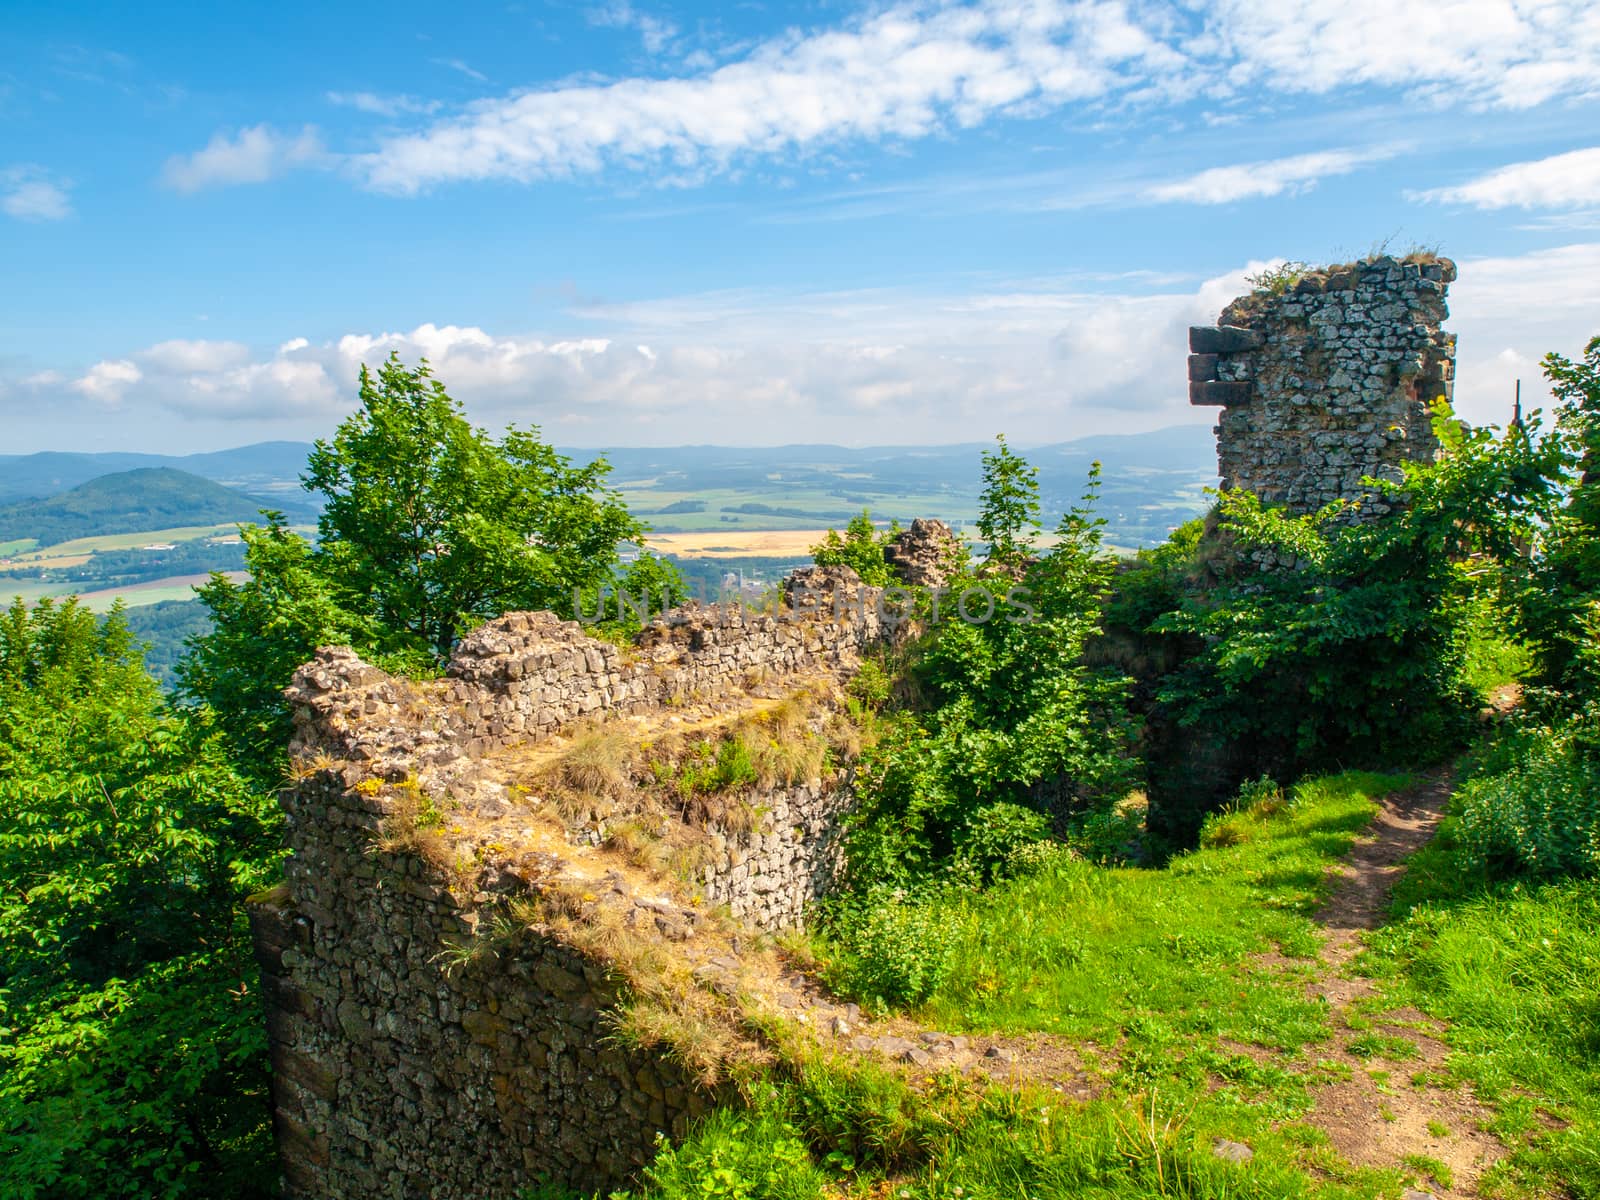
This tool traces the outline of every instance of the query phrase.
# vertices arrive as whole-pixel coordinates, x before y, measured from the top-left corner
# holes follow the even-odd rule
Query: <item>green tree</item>
[[[1250,493],[1225,493],[1219,504],[1221,523],[1247,548],[1267,548],[1293,569],[1241,570],[1221,586],[1192,592],[1178,611],[1156,620],[1154,629],[1188,639],[1193,652],[1161,685],[1161,696],[1184,724],[1251,750],[1256,767],[1285,777],[1318,767],[1426,755],[1447,749],[1462,735],[1478,702],[1468,686],[1465,636],[1472,609],[1488,596],[1513,612],[1526,562],[1523,552],[1551,517],[1563,477],[1562,451],[1553,439],[1539,439],[1536,421],[1526,433],[1465,430],[1441,408],[1434,423],[1447,454],[1436,464],[1407,464],[1402,483],[1368,482],[1391,500],[1393,511],[1379,519],[1354,520],[1338,505],[1298,518],[1265,507]]]
[[[1538,649],[1542,673],[1549,683],[1590,691],[1600,682],[1600,665],[1594,648],[1593,631],[1600,604],[1600,335],[1586,345],[1584,359],[1574,362],[1552,352],[1545,357],[1544,368],[1557,402],[1557,428],[1570,471],[1566,484],[1566,500],[1543,530],[1539,555],[1526,598],[1529,631]]]
[[[374,374],[362,366],[359,384],[360,407],[329,440],[316,442],[303,483],[326,499],[319,525],[318,569],[343,607],[369,615],[387,632],[402,635],[442,661],[458,636],[480,621],[513,609],[545,609],[573,616],[575,594],[611,581],[617,569],[619,543],[643,540],[644,529],[605,482],[610,468],[603,458],[575,467],[529,429],[509,428],[498,442],[472,427],[425,362],[410,369],[393,354]]]
[[[266,1196],[272,1175],[266,1092],[265,1037],[241,900],[277,873],[277,805],[233,772],[219,737],[203,716],[167,708],[116,611],[102,623],[74,601],[58,606],[46,601],[30,612],[18,601],[0,621],[0,1012],[0,1171],[8,1197],[94,1197]]]
[[[371,653],[384,647],[383,632],[374,620],[341,607],[311,545],[288,527],[282,514],[268,511],[266,525],[243,527],[248,577],[238,584],[217,572],[197,591],[213,620],[209,631],[193,639],[177,670],[182,694],[209,707],[227,736],[236,762],[267,785],[281,774],[289,731],[289,713],[281,694],[293,671],[322,644],[350,644]]]
[[[900,532],[897,523],[881,535],[875,530],[868,508],[849,521],[844,536],[830,528],[822,542],[809,548],[816,566],[844,565],[854,569],[864,584],[871,586],[886,586],[894,580],[884,553],[885,546]]]
[[[998,449],[984,452],[982,458],[982,488],[976,527],[989,548],[987,566],[991,572],[1009,573],[1019,578],[1033,551],[1033,543],[1040,530],[1037,469],[1009,449],[1002,434],[997,439]]]

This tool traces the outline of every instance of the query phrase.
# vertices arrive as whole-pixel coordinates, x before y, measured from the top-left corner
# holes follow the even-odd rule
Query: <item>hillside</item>
[[[242,490],[268,493],[287,484],[298,490],[298,477],[311,446],[300,442],[265,442],[219,451],[180,456],[134,453],[41,452],[27,455],[0,455],[0,505],[53,496],[105,475],[151,468],[170,468]]]
[[[264,502],[195,475],[168,467],[134,469],[101,476],[45,500],[29,500],[0,507],[0,542],[31,538],[44,547],[77,538],[193,525],[256,521]]]

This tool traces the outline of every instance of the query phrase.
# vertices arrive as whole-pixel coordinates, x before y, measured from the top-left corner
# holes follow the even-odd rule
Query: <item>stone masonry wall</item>
[[[510,613],[463,638],[443,680],[418,682],[392,677],[344,648],[321,649],[287,688],[296,719],[291,751],[303,777],[282,793],[290,852],[284,886],[252,906],[252,921],[269,1015],[278,1144],[289,1196],[305,1200],[508,1200],[544,1175],[586,1190],[623,1186],[652,1155],[657,1132],[676,1137],[716,1100],[663,1053],[623,1050],[611,1036],[620,987],[597,959],[549,936],[520,936],[514,945],[452,965],[514,897],[537,898],[553,879],[595,904],[617,906],[631,935],[700,946],[706,971],[727,963],[708,940],[709,907],[721,905],[751,928],[794,927],[836,872],[848,779],[799,781],[748,796],[757,818],[739,830],[707,825],[698,873],[681,888],[592,867],[607,862],[598,831],[568,829],[542,805],[530,767],[542,743],[583,721],[716,721],[819,675],[848,673],[858,654],[885,634],[870,589],[857,594],[853,571],[808,572],[806,587],[838,586],[841,605],[807,595],[781,616],[689,608],[664,615],[627,648],[590,638],[579,625],[542,613]],[[394,844],[391,827],[413,819],[427,802],[429,850]]]
[[[417,854],[380,852],[375,837],[388,805],[330,769],[285,793],[292,853],[283,890],[252,907],[252,922],[268,1005],[276,1130],[288,1195],[306,1200],[508,1200],[545,1175],[583,1189],[614,1187],[650,1159],[657,1131],[678,1137],[713,1102],[669,1058],[616,1046],[606,1016],[617,1003],[617,987],[598,963],[555,941],[529,935],[509,951],[451,968],[450,951],[477,936],[489,895],[453,895],[446,873]],[[642,903],[646,916],[682,930],[689,921],[668,904]]]
[[[813,593],[799,612],[787,607],[778,615],[698,605],[670,611],[646,628],[630,650],[589,636],[577,621],[564,621],[549,612],[509,613],[480,627],[457,644],[444,680],[428,684],[394,679],[346,651],[330,650],[299,674],[286,693],[298,712],[292,753],[375,763],[396,757],[432,766],[486,754],[607,713],[640,713],[692,699],[711,699],[735,693],[770,677],[841,669],[886,632],[874,605],[877,589],[859,588],[849,568],[830,568],[843,586],[837,614],[824,593]]]
[[[1229,304],[1217,326],[1190,329],[1190,403],[1222,406],[1217,432],[1221,487],[1248,491],[1297,513],[1312,512],[1335,500],[1362,498],[1364,476],[1399,480],[1402,461],[1432,462],[1439,452],[1428,408],[1438,398],[1452,395],[1455,337],[1440,328],[1447,316],[1446,289],[1456,270],[1450,259],[1403,260],[1382,256],[1356,264],[1303,274],[1281,294],[1259,291]],[[1383,504],[1367,499],[1363,511],[1384,512]]]

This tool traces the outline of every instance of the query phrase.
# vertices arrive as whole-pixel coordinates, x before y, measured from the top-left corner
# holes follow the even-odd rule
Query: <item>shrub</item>
[[[660,1153],[645,1174],[652,1195],[665,1200],[806,1200],[823,1194],[828,1177],[813,1164],[806,1147],[790,1124],[773,1114],[736,1115],[724,1110],[710,1118],[692,1140],[674,1148],[661,1139]]]
[[[1524,727],[1513,737],[1508,766],[1472,780],[1461,790],[1456,835],[1467,864],[1492,876],[1585,876],[1600,873],[1600,705],[1591,703],[1583,713],[1553,727]]]
[[[999,802],[982,807],[972,814],[957,846],[956,857],[957,869],[986,882],[1001,874],[1009,858],[1020,848],[1045,839],[1048,834],[1048,821],[1043,814],[1015,803]]]
[[[928,997],[938,986],[948,972],[955,940],[955,924],[945,919],[935,905],[925,900],[903,900],[881,893],[849,908],[838,923],[838,935],[846,954],[836,973],[836,983],[845,991],[860,998],[887,1004],[914,1004]]]

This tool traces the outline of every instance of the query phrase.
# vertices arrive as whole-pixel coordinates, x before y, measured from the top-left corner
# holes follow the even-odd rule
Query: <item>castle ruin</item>
[[[874,589],[862,589],[846,567],[810,570],[800,582],[834,601],[781,615],[693,606],[662,615],[627,646],[601,640],[547,613],[508,613],[461,640],[442,680],[393,678],[345,649],[323,648],[293,679],[295,781],[281,793],[291,853],[282,886],[252,902],[251,916],[268,1016],[275,1126],[287,1195],[300,1200],[511,1200],[542,1177],[589,1190],[625,1185],[653,1155],[660,1137],[681,1138],[696,1117],[729,1098],[711,1056],[686,1045],[697,1029],[716,1025],[748,1057],[767,1052],[746,1018],[753,1008],[925,1069],[932,1054],[962,1069],[996,1069],[961,1038],[916,1045],[860,1032],[861,1013],[834,1005],[785,969],[757,933],[795,927],[840,870],[840,826],[850,804],[851,747],[834,745],[827,766],[752,782],[735,804],[611,813],[563,801],[553,780],[579,756],[626,742],[641,772],[665,739],[718,739],[743,722],[781,748],[827,736],[829,713],[863,651],[891,637]],[[1190,330],[1190,400],[1223,407],[1217,430],[1222,482],[1301,512],[1364,495],[1360,479],[1436,456],[1428,405],[1451,391],[1453,336],[1441,331],[1451,262],[1381,259],[1301,276],[1281,292],[1259,291],[1228,306],[1218,326]],[[916,522],[893,553],[909,582],[938,583],[951,535],[939,522]],[[655,1006],[655,1031],[629,1027],[624,1012],[643,997]]]
[[[1217,435],[1221,488],[1245,490],[1295,513],[1310,513],[1339,500],[1356,500],[1368,513],[1385,510],[1360,481],[1369,476],[1398,482],[1402,462],[1433,462],[1440,450],[1432,428],[1431,406],[1441,397],[1449,402],[1453,391],[1455,336],[1441,330],[1447,316],[1446,289],[1457,273],[1449,259],[1381,257],[1284,279],[1282,289],[1262,288],[1229,304],[1217,325],[1190,328],[1189,391],[1191,404],[1221,406]]]

